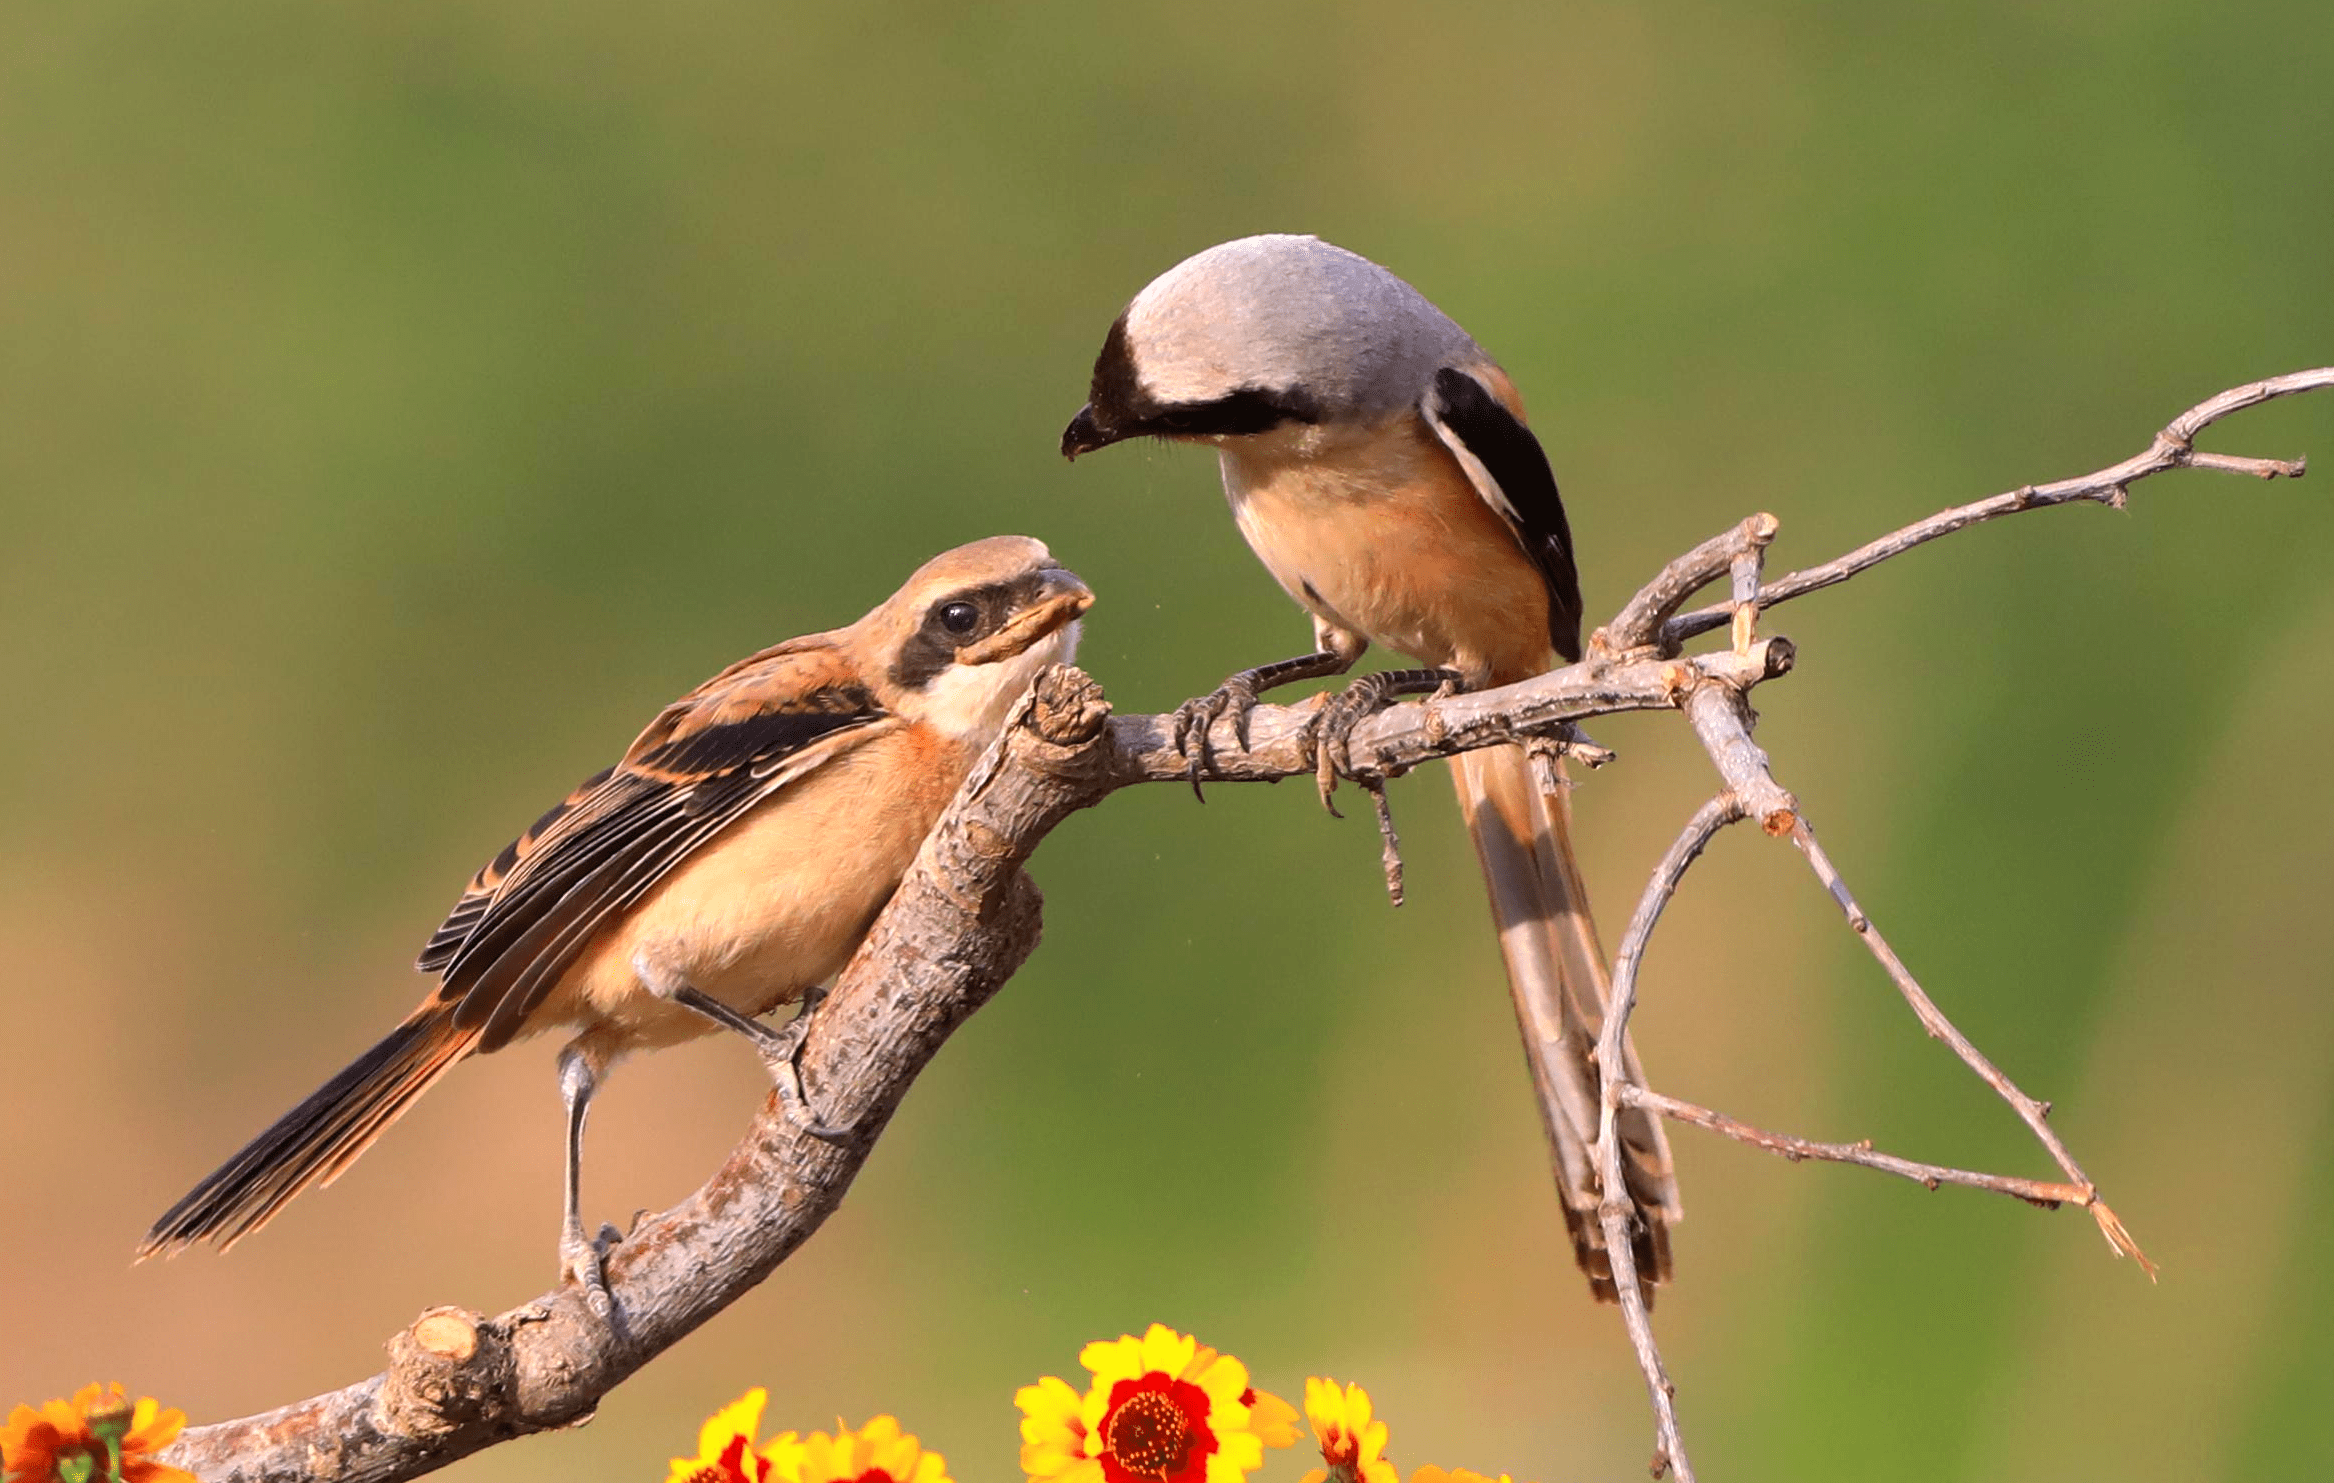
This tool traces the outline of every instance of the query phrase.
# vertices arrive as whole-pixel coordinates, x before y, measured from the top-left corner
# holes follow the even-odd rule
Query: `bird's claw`
[[[1368,786],[1382,780],[1355,773],[1351,752],[1351,734],[1357,726],[1401,696],[1431,692],[1438,694],[1455,693],[1461,678],[1452,671],[1437,669],[1383,671],[1363,676],[1330,698],[1312,722],[1316,783],[1322,804],[1333,817],[1343,817],[1331,800],[1340,776]]]
[[[1259,702],[1258,689],[1252,673],[1244,672],[1232,676],[1211,693],[1185,701],[1172,714],[1172,739],[1177,752],[1187,759],[1187,776],[1195,794],[1203,803],[1202,776],[1214,767],[1210,733],[1215,722],[1228,713],[1232,717],[1235,738],[1242,750],[1247,749],[1249,716]]]
[[[786,1024],[773,1031],[764,1048],[764,1058],[786,1116],[793,1125],[812,1138],[831,1143],[847,1142],[853,1134],[853,1128],[827,1124],[816,1115],[801,1075],[800,1056],[806,1042],[813,1012],[826,996],[826,990],[815,987],[805,993],[800,1010]]]
[[[603,1225],[597,1237],[586,1240],[579,1225],[571,1225],[561,1239],[560,1263],[562,1283],[571,1283],[581,1289],[587,1306],[596,1317],[605,1320],[612,1315],[613,1306],[606,1275],[606,1256],[623,1237],[612,1225]]]
[[[1313,653],[1236,672],[1209,694],[1186,702],[1172,713],[1171,737],[1177,752],[1187,759],[1187,773],[1195,794],[1204,801],[1201,785],[1203,776],[1215,768],[1210,736],[1214,723],[1229,713],[1235,738],[1243,752],[1250,746],[1250,719],[1262,693],[1294,682],[1341,673],[1352,663],[1353,653],[1323,649]]]

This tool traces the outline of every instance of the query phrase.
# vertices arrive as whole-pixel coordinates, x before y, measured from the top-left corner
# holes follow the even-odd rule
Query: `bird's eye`
[[[961,635],[969,634],[976,626],[979,620],[978,609],[971,602],[957,601],[948,603],[939,609],[938,618],[942,627],[952,634]]]

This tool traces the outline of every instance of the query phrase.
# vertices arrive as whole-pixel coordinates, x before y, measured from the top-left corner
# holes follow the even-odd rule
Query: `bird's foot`
[[[802,1132],[821,1141],[836,1143],[848,1142],[854,1131],[851,1127],[827,1124],[817,1116],[801,1074],[800,1058],[816,1008],[828,995],[824,988],[815,986],[805,992],[797,1013],[783,1026],[770,1032],[762,1053],[786,1116]]]
[[[1404,695],[1454,691],[1462,679],[1455,672],[1439,668],[1385,671],[1363,676],[1329,699],[1314,719],[1313,736],[1317,786],[1321,802],[1333,816],[1342,817],[1331,799],[1340,776],[1349,778],[1366,787],[1382,781],[1355,773],[1351,756],[1351,733],[1361,722]]]
[[[1188,761],[1188,776],[1196,796],[1203,800],[1202,777],[1214,767],[1211,731],[1217,721],[1228,714],[1232,720],[1234,739],[1244,752],[1249,744],[1249,717],[1264,692],[1290,683],[1342,673],[1352,661],[1325,649],[1315,653],[1238,672],[1226,679],[1214,692],[1184,702],[1171,713],[1173,746]]]
[[[623,1238],[614,1226],[604,1224],[596,1237],[588,1239],[583,1235],[580,1220],[570,1219],[563,1232],[560,1244],[560,1270],[562,1283],[571,1283],[581,1289],[586,1303],[595,1316],[604,1320],[612,1316],[613,1306],[606,1275],[606,1256]]]
[[[1187,762],[1187,775],[1196,797],[1204,802],[1202,775],[1213,769],[1215,759],[1209,733],[1217,720],[1228,713],[1232,716],[1235,738],[1244,750],[1247,744],[1247,719],[1258,702],[1258,692],[1249,670],[1232,676],[1211,693],[1185,701],[1172,712],[1172,743]]]

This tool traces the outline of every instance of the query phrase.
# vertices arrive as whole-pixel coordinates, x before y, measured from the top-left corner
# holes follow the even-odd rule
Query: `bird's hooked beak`
[[[1073,461],[1081,454],[1091,452],[1123,440],[1123,435],[1106,427],[1097,419],[1093,405],[1089,403],[1081,408],[1068,425],[1062,436],[1061,451],[1065,458]]]
[[[1043,595],[990,636],[957,651],[959,662],[978,665],[1014,658],[1082,616],[1094,604],[1095,594],[1073,573],[1061,567],[1047,567],[1041,573]]]

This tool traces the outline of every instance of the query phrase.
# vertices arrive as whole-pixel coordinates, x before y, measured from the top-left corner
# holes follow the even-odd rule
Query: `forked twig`
[[[1863,911],[1808,826],[1796,800],[1774,780],[1767,756],[1751,737],[1752,713],[1741,689],[1718,682],[1700,684],[1685,699],[1683,711],[1728,787],[1700,808],[1657,863],[1630,921],[1614,961],[1610,1001],[1597,1048],[1600,1102],[1596,1164],[1603,1197],[1598,1208],[1624,1321],[1651,1399],[1655,1422],[1654,1477],[1673,1470],[1680,1483],[1694,1483],[1677,1418],[1675,1391],[1655,1340],[1636,1268],[1629,1226],[1635,1215],[1623,1181],[1617,1115],[1623,1107],[1639,1108],[1710,1129],[1797,1161],[1809,1158],[1855,1164],[1936,1186],[1947,1182],[2004,1193],[2050,1209],[2069,1202],[2088,1208],[2114,1251],[2135,1258],[2153,1280],[2157,1271],[2046,1122],[2048,1106],[2024,1094],[1938,1009]],[[1768,1132],[1719,1113],[1657,1093],[1631,1080],[1622,1047],[1636,1002],[1640,965],[1652,932],[1686,871],[1719,830],[1746,817],[1758,817],[1765,833],[1792,840],[1932,1037],[1942,1040],[2026,1121],[2072,1182],[2057,1184],[1922,1164],[1876,1151],[1870,1143],[1828,1144]],[[1751,641],[1744,619],[1757,585],[1736,566],[1736,641]]]
[[[2047,1121],[2050,1105],[2028,1096],[2002,1072],[1941,1012],[1859,905],[1802,816],[1794,820],[1788,834],[1845,915],[1849,925],[1881,965],[1931,1037],[1942,1041],[2017,1113],[2079,1191],[2068,1199],[2088,1209],[2113,1251],[2134,1259],[2153,1281],[2158,1267],[2146,1256]]]
[[[2334,367],[2322,367],[2274,377],[2225,391],[2187,410],[2168,424],[2142,453],[2096,472],[2052,483],[2026,486],[1935,514],[1891,532],[1826,563],[1790,573],[1766,585],[1758,601],[1762,610],[1838,583],[1915,547],[1975,524],[2026,510],[2084,501],[2123,507],[2131,484],[2174,468],[2193,468],[2235,473],[2264,479],[2303,477],[2307,459],[2282,460],[2231,456],[2195,450],[2193,441],[2202,431],[2235,412],[2293,394],[2334,387]],[[1730,622],[1730,604],[1716,604],[1668,619],[1661,627],[1660,640],[1669,647]]]
[[[2068,1199],[2088,1209],[2114,1251],[2134,1258],[2152,1279],[2157,1271],[2047,1121],[2049,1105],[2027,1095],[1967,1038],[1935,1004],[1857,901],[1816,837],[1795,800],[1774,781],[1766,755],[1750,738],[1752,719],[1746,698],[1730,686],[1710,684],[1686,700],[1686,716],[1729,785],[1741,796],[1768,800],[1757,812],[1767,833],[1791,840],[1859,938],[1882,966],[1928,1034],[1941,1041],[2015,1111],[2079,1191]]]
[[[1999,1192],[2051,1209],[2068,1202],[2087,1208],[2114,1253],[2131,1256],[2153,1281],[2158,1272],[2047,1121],[2050,1105],[2028,1096],[1944,1015],[1862,909],[1755,740],[1746,688],[1697,671],[1677,674],[1684,711],[1727,787],[1696,814],[1654,869],[1614,962],[1611,1000],[1599,1040],[1600,1116],[1596,1161],[1603,1193],[1599,1211],[1627,1329],[1652,1400],[1656,1434],[1653,1473],[1669,1470],[1691,1483],[1670,1380],[1654,1339],[1629,1240],[1632,1211],[1622,1179],[1616,1116],[1628,1106],[1701,1126],[1786,1157],[1856,1164],[1935,1186],[1950,1183]],[[1941,1040],[2012,1108],[2068,1177],[2063,1184],[1926,1165],[1875,1150],[1869,1143],[1829,1144],[1773,1133],[1635,1084],[1621,1053],[1645,944],[1684,872],[1719,829],[1746,816],[1757,818],[1768,835],[1790,839],[1931,1037]],[[1750,517],[1672,561],[1591,638],[1591,660],[1617,661],[1645,651],[1673,655],[1687,638],[1730,625],[1733,652],[1746,655],[1756,642],[1756,616],[1769,607],[1838,583],[1928,541],[2003,515],[2077,501],[2123,506],[2131,484],[2172,468],[2189,467],[2267,478],[2302,476],[2307,463],[2202,452],[2192,446],[2198,433],[2232,413],[2280,397],[2334,386],[2334,367],[2323,367],[2232,388],[2180,414],[2138,455],[2090,475],[2012,491],[1938,513],[1894,531],[1827,563],[1763,583],[1760,564],[1779,527],[1769,514]],[[1728,600],[1683,614],[1678,611],[1694,593],[1723,576],[1732,579]]]
[[[1610,1002],[1595,1053],[1602,1089],[1595,1157],[1603,1197],[1598,1210],[1624,1321],[1646,1383],[1656,1419],[1656,1447],[1650,1467],[1654,1477],[1673,1471],[1680,1483],[1694,1483],[1694,1472],[1685,1450],[1676,1415],[1674,1391],[1651,1330],[1650,1315],[1637,1272],[1630,1224],[1636,1217],[1623,1180],[1616,1120],[1627,1078],[1624,1048],[1628,1023],[1634,1007],[1639,966],[1652,931],[1687,870],[1719,830],[1746,817],[1743,802],[1728,791],[1702,804],[1657,864],[1625,932],[1613,968]]]
[[[1814,1160],[1850,1164],[1907,1179],[1933,1190],[1949,1184],[2002,1194],[2045,1209],[2083,1201],[2086,1186],[2033,1180],[1917,1162],[1877,1150],[1869,1139],[1848,1143],[1817,1142],[1760,1128],[1705,1107],[1662,1094],[1632,1082],[1620,1082],[1617,1093],[1620,1104],[1705,1129],[1795,1162]]]

